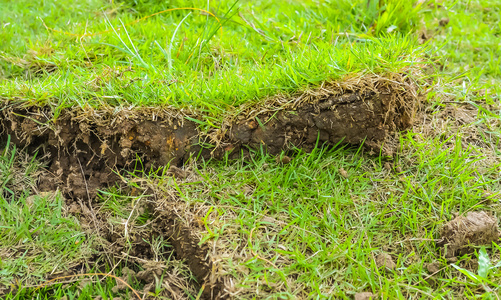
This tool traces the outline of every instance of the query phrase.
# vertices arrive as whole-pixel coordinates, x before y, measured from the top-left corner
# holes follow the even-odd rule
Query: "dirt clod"
[[[458,259],[457,257],[451,257],[446,259],[447,263],[455,263],[459,260]]]
[[[167,172],[176,178],[181,179],[183,179],[187,177],[187,173],[183,170],[182,169],[175,166],[170,166]]]
[[[116,280],[116,284],[112,289],[113,292],[116,293],[122,290],[128,289],[127,288],[127,284],[126,286],[125,282],[130,282],[129,277],[131,278],[135,276],[135,272],[127,267],[123,267],[125,268],[122,268],[122,277],[119,278],[123,280]]]
[[[443,27],[447,25],[449,22],[450,21],[449,18],[443,17],[445,18],[442,18],[439,22],[439,26]]]
[[[387,253],[380,253],[376,258],[376,265],[378,268],[382,268],[384,267],[385,269],[394,270],[396,267],[396,265],[391,256]]]
[[[355,300],[371,300],[376,299],[376,295],[370,292],[363,292],[355,294],[354,299]]]
[[[347,172],[344,168],[340,168],[339,171],[340,175],[345,178],[349,178],[349,174]]]
[[[166,165],[181,168],[187,161],[196,157],[207,159],[235,158],[263,148],[272,155],[299,148],[308,152],[318,146],[343,144],[362,145],[375,153],[380,151],[391,153],[384,145],[391,132],[408,129],[413,123],[413,116],[417,106],[417,91],[415,83],[404,74],[393,74],[391,80],[380,76],[372,77],[350,78],[343,82],[324,83],[321,88],[282,97],[278,96],[263,100],[259,106],[239,107],[240,114],[222,121],[221,128],[204,130],[192,120],[201,117],[172,108],[167,109],[146,107],[134,109],[103,107],[98,110],[91,108],[69,108],[62,111],[56,117],[51,107],[25,107],[7,102],[0,104],[0,140],[7,140],[9,135],[12,143],[32,153],[40,151],[49,156],[48,169],[54,177],[44,179],[41,185],[51,190],[60,189],[68,198],[93,199],[97,190],[121,181],[115,170],[132,170],[136,165],[148,169],[153,166]],[[179,169],[172,169],[172,175],[181,178],[186,175]],[[280,163],[289,163],[290,157],[283,156]]]
[[[89,278],[86,278],[82,279],[79,283],[79,285],[80,289],[84,289],[88,286],[92,284],[92,280]]]
[[[426,267],[427,271],[431,274],[437,273],[440,269],[440,263],[438,262],[434,262],[426,265]]]
[[[437,243],[441,246],[446,246],[446,257],[452,257],[466,254],[472,251],[472,246],[488,245],[498,240],[500,235],[497,219],[480,210],[479,212],[468,212],[466,216],[459,216],[444,225],[440,232],[441,242]]]
[[[292,160],[289,156],[283,155],[285,156],[277,156],[275,159],[277,163],[286,164],[290,163]]]

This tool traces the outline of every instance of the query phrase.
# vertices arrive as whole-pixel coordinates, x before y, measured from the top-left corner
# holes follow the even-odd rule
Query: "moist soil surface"
[[[364,146],[376,151],[385,150],[383,143],[393,132],[410,128],[417,101],[408,84],[405,88],[391,81],[381,81],[370,84],[360,84],[342,88],[334,86],[324,87],[306,96],[299,94],[280,103],[276,102],[266,107],[241,109],[242,113],[223,124],[217,129],[202,131],[192,115],[189,119],[179,111],[149,108],[116,111],[111,109],[96,110],[70,109],[63,110],[56,118],[49,107],[34,107],[24,108],[8,102],[0,112],[0,142],[9,141],[33,154],[37,153],[49,157],[47,168],[49,175],[41,179],[40,190],[60,190],[66,198],[85,206],[91,211],[97,191],[119,182],[121,171],[133,171],[140,164],[142,169],[170,164],[171,175],[183,177],[182,165],[191,159],[232,158],[249,155],[249,151],[265,149],[270,155],[297,148],[309,151],[320,144],[335,145],[340,143]],[[208,254],[208,249],[198,245],[199,241],[191,232],[193,226],[185,223],[175,214],[168,210],[151,207],[155,217],[149,234],[168,238],[178,258],[186,261],[199,286],[204,286],[203,298],[224,298],[224,286],[209,273],[214,269]],[[110,232],[100,232],[112,244],[121,239]],[[143,256],[148,252],[138,244],[132,255]],[[100,217],[93,214],[94,223]]]

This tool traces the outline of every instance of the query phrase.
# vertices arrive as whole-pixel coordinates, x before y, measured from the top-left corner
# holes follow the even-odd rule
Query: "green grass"
[[[195,234],[216,253],[221,272],[234,280],[230,290],[238,299],[325,298],[352,299],[354,294],[368,290],[383,299],[496,299],[500,292],[501,272],[497,266],[484,273],[474,262],[487,256],[493,267],[501,261],[499,244],[493,244],[459,257],[456,262],[445,259],[435,243],[442,225],[456,215],[481,209],[497,216],[501,211],[499,204],[501,115],[500,110],[501,4],[494,0],[427,2],[417,9],[406,2],[393,10],[378,6],[378,1],[241,1],[232,8],[233,2],[211,1],[209,9],[223,21],[223,40],[213,19],[197,12],[179,11],[159,15],[127,27],[127,33],[110,33],[80,40],[46,30],[36,17],[40,15],[48,26],[74,33],[90,32],[110,29],[102,12],[110,12],[109,21],[114,27],[170,7],[197,7],[207,9],[207,2],[137,0],[117,2],[95,1],[69,5],[65,2],[44,2],[37,10],[22,1],[1,3],[9,8],[1,11],[0,51],[1,71],[0,96],[7,101],[36,105],[47,104],[56,109],[73,106],[164,106],[195,109],[215,125],[242,103],[258,103],[265,96],[306,89],[322,82],[365,72],[383,74],[428,64],[426,96],[413,129],[399,134],[400,148],[393,158],[371,155],[357,148],[319,148],[310,153],[296,152],[289,164],[277,163],[275,157],[257,151],[248,159],[201,162],[196,166],[187,166],[190,175],[185,179],[175,179],[147,170],[123,178],[136,192],[116,187],[101,193],[97,202],[110,217],[108,223],[117,226],[130,215],[137,200],[137,190],[155,194],[158,199],[172,199],[187,216],[197,215],[202,226]],[[33,293],[30,283],[52,271],[58,258],[41,251],[29,256],[6,259],[9,247],[19,247],[26,240],[26,249],[62,249],[66,259],[57,271],[88,254],[89,239],[79,246],[62,243],[82,232],[75,217],[61,213],[64,205],[58,196],[30,198],[37,204],[26,201],[33,192],[23,192],[23,187],[36,188],[37,161],[3,150],[0,167],[2,229],[0,246],[2,279],[27,287],[6,298],[24,299],[23,293]],[[82,289],[79,284],[57,285],[36,296],[90,299],[97,296],[112,298],[114,282],[107,279]],[[391,254],[397,268],[389,272],[378,268],[373,259],[382,252]],[[136,231],[152,217],[146,212],[130,218]],[[29,238],[42,222],[62,224],[62,230],[55,232],[56,225],[39,229],[40,235]],[[418,38],[423,29],[431,39],[419,46]],[[431,277],[427,266],[435,263],[441,271]],[[480,280],[455,265],[487,278]],[[195,299],[196,290],[183,294]],[[438,25],[445,18],[449,19],[447,26]]]
[[[255,295],[279,295],[303,298],[313,298],[318,296],[342,298],[367,290],[389,299],[416,297],[426,297],[432,293],[435,297],[458,295],[452,288],[460,281],[474,289],[455,269],[449,268],[442,272],[435,287],[422,280],[427,276],[426,265],[438,261],[443,266],[448,265],[433,242],[441,225],[452,217],[452,213],[462,213],[472,209],[499,212],[500,205],[481,203],[486,191],[496,191],[500,189],[499,170],[501,165],[498,160],[494,163],[476,147],[462,145],[460,135],[442,141],[438,138],[426,144],[415,142],[411,133],[402,137],[403,147],[408,148],[395,161],[389,162],[364,155],[355,149],[317,150],[310,154],[298,153],[288,165],[277,164],[274,158],[257,153],[250,163],[239,161],[212,163],[203,166],[196,181],[179,185],[179,194],[187,203],[199,202],[210,209],[201,212],[207,229],[204,238],[215,244],[218,254],[225,258],[221,262],[238,283],[234,290],[244,289],[238,296],[245,300]],[[373,257],[383,251],[392,253],[398,268],[394,271],[386,273],[376,267]],[[472,259],[466,256],[461,258],[459,264]],[[499,253],[495,248],[493,256],[499,259]],[[342,175],[341,168],[347,172],[346,178]],[[406,171],[395,172],[397,167]],[[384,165],[391,164],[389,171]]]
[[[38,283],[46,275],[54,271],[61,264],[62,268],[69,268],[82,263],[82,259],[88,258],[91,254],[92,237],[89,239],[82,229],[77,218],[66,213],[62,197],[58,192],[50,193],[40,193],[34,189],[41,174],[39,170],[40,165],[36,160],[16,151],[15,147],[8,144],[0,153],[0,181],[1,185],[0,196],[0,290],[19,284],[29,284]]]
[[[166,106],[189,109],[205,116],[213,123],[219,123],[226,115],[238,113],[237,107],[244,103],[258,103],[263,97],[300,90],[357,73],[376,73],[381,74],[408,70],[422,64],[425,47],[417,45],[416,38],[406,34],[415,27],[420,6],[413,6],[413,2],[388,1],[388,5],[379,7],[378,2],[354,1],[317,2],[311,1],[173,1],[128,1],[112,3],[92,0],[74,5],[69,2],[45,2],[37,11],[21,1],[6,3],[0,17],[4,23],[0,38],[5,41],[0,47],[0,73],[5,79],[0,85],[0,97],[7,101],[31,105],[50,105],[54,110],[76,106]],[[195,6],[215,13],[223,26],[221,31],[216,20],[197,11],[183,10],[164,13],[144,20],[121,30],[90,37],[80,38],[46,30],[40,18],[51,28],[71,33],[99,32],[111,29],[165,9]]]
[[[501,76],[501,65],[500,61],[501,51],[501,46],[499,45],[501,30],[501,3],[494,1],[458,1],[455,3],[451,1],[444,5],[449,9],[442,8],[433,10],[433,18],[427,18],[426,24],[430,30],[436,30],[437,32],[433,34],[434,44],[440,45],[444,42],[446,42],[439,52],[445,56],[442,60],[446,69],[446,73],[458,75],[465,72],[471,72],[473,77],[481,76],[490,81],[489,83],[494,86]],[[444,28],[440,28],[439,21],[446,18],[450,21]]]
[[[501,66],[500,62],[501,52],[501,30],[500,25],[501,17],[501,5],[500,1],[479,0],[475,1],[445,1],[442,7],[437,6],[433,9],[423,11],[423,18],[428,37],[432,37],[431,46],[435,48],[440,71],[438,71],[439,90],[455,100],[478,101],[491,105],[497,106],[501,92],[499,81],[501,77]],[[446,26],[439,26],[440,20],[450,20]]]
[[[41,170],[42,164],[39,159],[29,156],[7,142],[0,152],[0,298],[18,300],[27,299],[95,299],[99,296],[103,299],[113,299],[118,296],[130,300],[136,296],[131,289],[125,287],[117,289],[117,282],[113,277],[91,275],[94,273],[106,273],[124,278],[136,290],[142,291],[146,284],[133,276],[127,277],[123,271],[126,266],[138,272],[144,270],[151,272],[146,265],[108,254],[110,244],[103,244],[103,237],[96,233],[93,223],[89,224],[88,216],[83,212],[71,212],[72,205],[58,191],[50,192],[41,192],[36,189],[41,177],[50,176]],[[162,273],[150,289],[148,295],[160,299],[166,299],[162,296],[169,288],[161,280],[173,277],[169,282],[171,286],[177,287],[187,297],[197,294],[187,282],[192,275],[182,262],[172,257],[171,247],[166,239],[159,237],[152,237],[148,243],[155,255],[158,264],[163,265]],[[104,221],[98,225],[103,231],[107,225],[115,228],[119,234],[125,218],[130,215],[130,202],[139,201],[141,197],[125,197],[113,194],[111,190],[102,195],[103,206],[96,210],[106,215]],[[145,213],[140,215],[131,222],[129,230],[135,230],[134,224],[142,228],[149,214]],[[123,253],[129,253],[132,245],[126,244],[123,249]],[[47,278],[53,278],[55,282],[49,282]]]

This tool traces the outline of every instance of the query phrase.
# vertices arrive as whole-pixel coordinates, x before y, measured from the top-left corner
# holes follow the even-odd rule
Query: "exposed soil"
[[[109,221],[113,214],[103,207],[103,201],[95,201],[90,204],[78,199],[66,199],[65,212],[78,218],[88,240],[96,240],[92,243],[93,255],[82,259],[70,267],[46,275],[46,280],[66,278],[71,280],[78,280],[82,286],[91,281],[91,276],[80,277],[79,275],[96,272],[117,274],[117,270],[121,270],[123,280],[130,284],[140,282],[145,286],[139,291],[139,295],[154,291],[155,287],[162,286],[161,296],[171,299],[188,299],[187,293],[199,295],[199,299],[226,299],[222,279],[215,276],[214,269],[207,245],[198,245],[200,238],[193,233],[200,231],[191,219],[181,218],[175,213],[181,211],[187,215],[194,215],[184,204],[173,199],[156,199],[157,193],[148,191],[152,196],[141,199],[130,212],[130,223]],[[137,217],[146,211],[150,213],[147,224],[137,224]],[[113,289],[114,293],[127,289],[126,285],[117,280],[117,284]],[[0,296],[13,291],[12,287],[8,288],[0,285]],[[157,298],[148,296],[142,299],[155,299]],[[159,239],[166,241],[159,244]],[[35,282],[35,286],[43,283]],[[131,191],[124,190],[128,195]],[[22,250],[18,255],[24,255]]]
[[[285,149],[295,147],[310,151],[317,145],[338,143],[342,141],[349,144],[359,145],[365,140],[367,146],[377,149],[381,147],[388,133],[392,130],[409,128],[411,124],[409,115],[399,115],[394,111],[392,111],[390,95],[371,92],[359,93],[354,92],[337,96],[333,95],[316,104],[309,104],[301,106],[294,110],[284,110],[260,115],[253,119],[238,122],[230,128],[229,141],[234,143],[232,145],[237,151],[243,147],[258,148],[262,145],[266,145],[268,152],[276,154]]]
[[[263,147],[271,154],[277,154],[284,150],[299,148],[308,151],[321,144],[335,145],[341,142],[356,145],[363,144],[372,150],[392,152],[383,146],[387,137],[393,132],[410,128],[417,98],[411,84],[401,85],[392,80],[379,79],[374,81],[355,80],[357,84],[342,87],[338,84],[326,85],[315,91],[291,96],[283,101],[265,101],[266,106],[242,109],[242,113],[224,124],[217,130],[202,132],[197,123],[189,120],[180,111],[149,108],[115,111],[110,108],[97,111],[90,109],[66,109],[55,118],[53,110],[47,107],[33,107],[25,108],[8,103],[0,111],[0,141],[5,141],[9,135],[11,142],[31,153],[37,152],[49,156],[47,169],[51,175],[41,179],[40,190],[61,190],[68,199],[73,199],[84,211],[91,211],[89,222],[99,222],[103,217],[92,213],[96,191],[119,182],[119,172],[133,170],[141,164],[140,169],[170,164],[172,176],[184,177],[178,168],[194,157],[214,158],[237,157]],[[159,209],[154,205],[149,208],[154,212],[154,220],[145,236],[138,235],[131,255],[147,259],[150,254],[141,241],[152,236],[162,236],[168,238],[178,258],[185,260],[200,286],[204,286],[203,297],[213,299],[222,297],[223,284],[209,276],[213,267],[206,248],[200,246],[189,224],[167,209]],[[102,231],[101,235],[118,251],[125,246],[124,236],[116,236],[113,231]],[[211,142],[212,147],[201,147]]]
[[[111,228],[103,215],[97,217],[99,225],[98,226],[101,230],[100,234],[108,243],[101,252],[111,254],[119,258],[123,253],[127,252],[128,257],[132,257],[134,261],[142,266],[143,271],[136,271],[133,277],[149,285],[155,286],[155,280],[164,275],[164,281],[170,281],[171,288],[169,297],[178,298],[184,298],[178,282],[177,290],[172,282],[181,281],[190,286],[197,292],[203,289],[200,299],[224,299],[222,281],[212,278],[213,265],[208,254],[209,250],[206,245],[198,245],[200,239],[194,235],[192,226],[184,221],[172,211],[166,210],[159,206],[154,199],[149,199],[144,202],[143,208],[153,212],[148,225],[142,226],[140,230],[133,226],[129,227],[129,243],[124,235],[124,228]],[[169,277],[166,273],[172,273],[168,266],[164,266],[162,261],[155,260],[156,255],[152,245],[154,240],[161,236],[174,248],[162,250],[168,252],[172,252],[174,258],[183,262],[189,269],[195,281],[184,278]]]
[[[224,287],[222,281],[213,278],[212,274],[213,268],[213,264],[208,254],[209,252],[207,245],[198,246],[199,240],[192,232],[192,228],[188,224],[184,224],[176,215],[167,211],[163,211],[158,213],[157,221],[154,225],[154,232],[165,237],[169,237],[175,252],[178,257],[185,259],[188,266],[200,285],[205,284],[206,286],[201,294],[204,299],[220,299],[224,298]]]
[[[383,268],[389,270],[393,270],[395,269],[397,265],[396,264],[393,260],[391,256],[387,253],[380,253],[375,259],[376,266],[379,268]]]
[[[118,177],[113,171],[125,169],[131,170],[139,157],[147,169],[154,162],[163,165],[170,163],[181,166],[190,154],[191,139],[197,136],[196,126],[191,122],[185,122],[181,119],[171,118],[163,118],[155,121],[144,119],[129,118],[127,114],[115,118],[114,122],[103,124],[101,119],[88,120],[79,118],[77,111],[64,111],[54,123],[49,118],[50,110],[43,108],[31,108],[29,109],[4,109],[2,117],[2,140],[6,139],[9,134],[12,142],[20,147],[27,148],[32,154],[36,151],[51,154],[48,169],[53,176],[44,179],[41,186],[50,190],[61,189],[63,193],[73,198],[85,199],[94,197],[97,189],[118,182]]]
[[[377,296],[370,292],[361,292],[363,293],[359,293],[355,294],[354,299],[357,300],[370,300],[378,298],[377,297]]]

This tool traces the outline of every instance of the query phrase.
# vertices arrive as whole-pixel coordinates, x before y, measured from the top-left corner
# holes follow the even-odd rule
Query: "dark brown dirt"
[[[178,217],[168,212],[164,211],[159,213],[158,220],[154,225],[154,232],[165,237],[170,237],[170,241],[174,248],[176,255],[181,258],[185,259],[193,275],[200,285],[204,284],[206,285],[202,293],[202,299],[221,299],[223,294],[224,287],[222,281],[216,279],[210,278],[213,270],[213,264],[208,255],[209,251],[206,245],[198,246],[199,241],[192,233],[192,229],[187,225],[182,223]]]
[[[446,246],[445,257],[451,257],[463,255],[473,251],[473,246],[489,245],[499,240],[500,234],[497,219],[489,215],[486,212],[480,211],[478,212],[469,212],[464,216],[460,216],[452,220],[443,226],[440,232],[440,234],[442,241],[438,243],[441,246]]]
[[[7,110],[2,111],[0,140],[6,140],[8,134],[11,138],[11,142],[33,153],[37,151],[50,154],[49,171],[54,176],[43,179],[41,186],[49,190],[61,189],[63,193],[73,198],[85,199],[94,197],[97,189],[113,184],[119,180],[118,175],[113,171],[133,169],[139,157],[144,164],[144,168],[148,168],[154,163],[161,165],[170,163],[174,165],[182,165],[192,152],[190,147],[196,147],[192,139],[197,137],[196,127],[193,122],[185,122],[181,119],[167,118],[153,120],[133,120],[125,118],[112,124],[99,124],[99,120],[90,121],[80,119],[75,111],[63,112],[54,123],[47,117],[50,113],[49,109],[39,108]]]
[[[380,148],[388,133],[393,130],[409,128],[412,124],[409,116],[398,115],[392,110],[390,96],[383,94],[376,94],[372,92],[360,93],[355,92],[337,96],[332,95],[320,103],[303,105],[294,110],[284,110],[273,113],[267,113],[259,116],[254,119],[237,122],[230,130],[229,140],[233,142],[236,151],[243,147],[249,147],[255,149],[264,144],[270,153],[276,154],[283,150],[295,147],[310,151],[317,145],[327,143],[332,145],[342,142],[359,146],[365,140],[368,146],[374,148]]]

